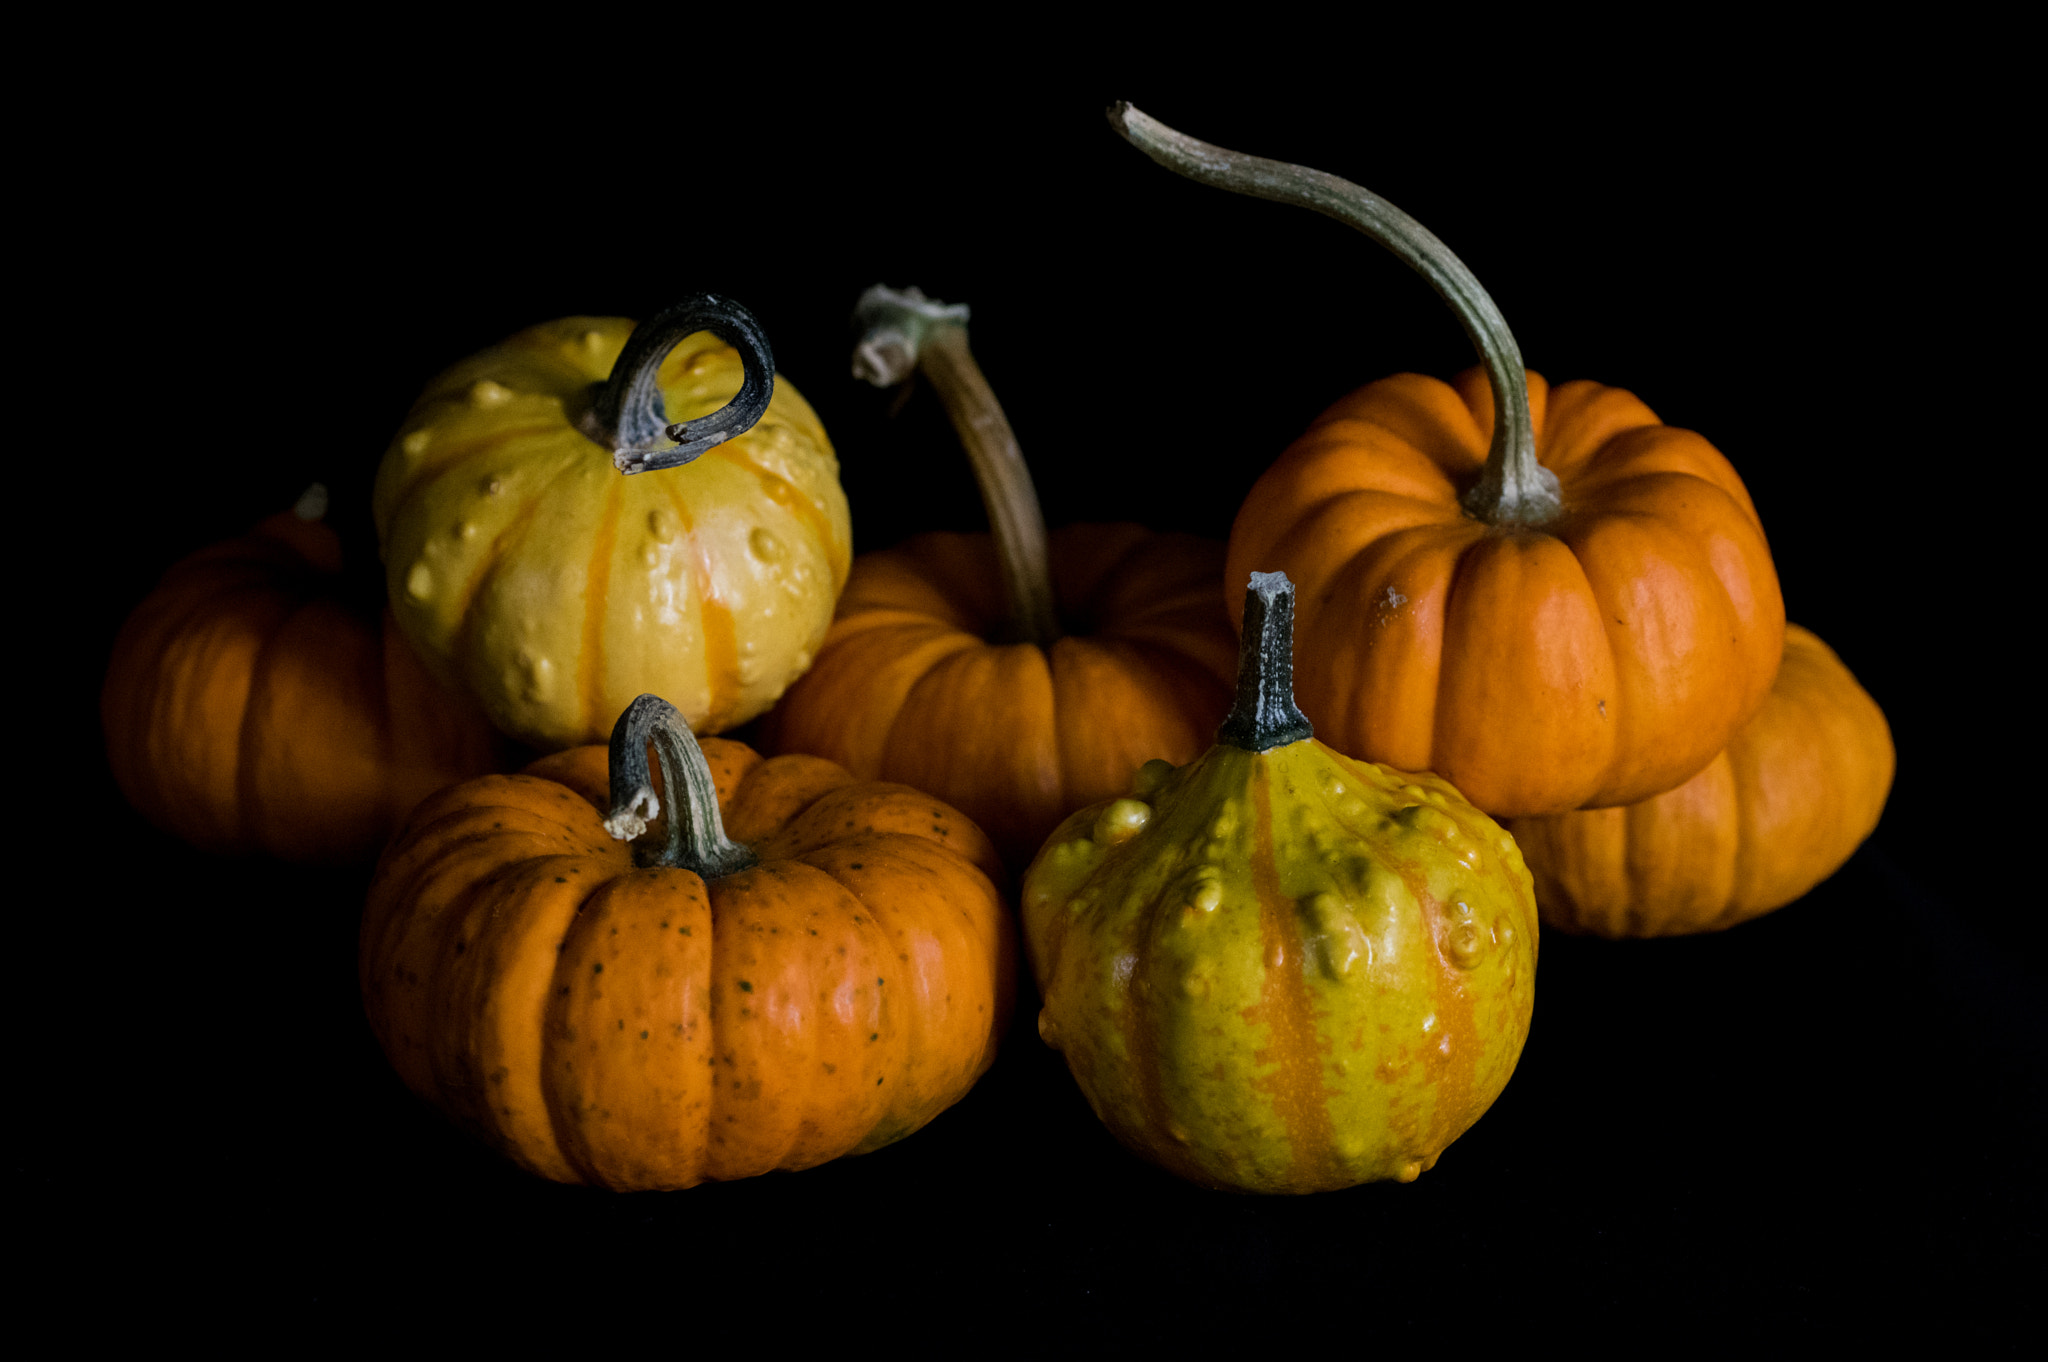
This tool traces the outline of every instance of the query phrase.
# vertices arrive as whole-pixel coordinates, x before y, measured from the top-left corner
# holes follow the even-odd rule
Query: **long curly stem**
[[[965,327],[967,307],[937,303],[914,288],[898,291],[877,284],[862,295],[854,314],[862,332],[853,357],[854,375],[882,388],[906,380],[914,367],[930,379],[973,466],[994,539],[1014,638],[1048,647],[1061,636],[1049,572],[1046,528],[1036,493],[1012,428],[970,350]]]
[[[1466,511],[1491,525],[1535,527],[1556,519],[1563,511],[1557,476],[1538,463],[1520,350],[1497,307],[1467,267],[1442,242],[1412,217],[1360,186],[1327,173],[1292,164],[1244,155],[1186,136],[1121,101],[1108,109],[1109,120],[1120,134],[1159,164],[1198,182],[1242,194],[1310,208],[1359,230],[1421,274],[1458,317],[1485,367],[1494,398],[1495,422],[1488,457],[1479,480],[1461,498]]]

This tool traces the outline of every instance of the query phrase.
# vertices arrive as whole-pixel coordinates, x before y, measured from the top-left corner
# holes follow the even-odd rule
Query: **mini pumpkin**
[[[764,711],[815,655],[848,570],[852,532],[835,456],[815,413],[787,380],[775,375],[767,340],[749,314],[728,300],[702,294],[635,327],[621,318],[569,318],[528,329],[450,369],[428,385],[383,459],[373,504],[396,617],[432,670],[475,695],[500,729],[546,750],[603,740],[615,715],[639,692],[661,689],[699,731],[719,731]]]
[[[1704,770],[1681,786],[1637,805],[1513,820],[1508,824],[1531,868],[1543,921],[1560,929],[1609,937],[1646,937],[1719,930],[1791,903],[1836,871],[1877,826],[1895,770],[1895,751],[1883,712],[1831,649],[1810,631],[1788,625],[1781,669],[1766,705]]]
[[[1407,373],[1366,386],[1330,407],[1254,486],[1233,523],[1227,581],[1253,570],[1285,570],[1300,591],[1300,703],[1334,747],[1400,768],[1436,770],[1495,817],[1634,803],[1684,782],[1709,761],[1762,706],[1779,663],[1785,622],[1776,570],[1752,501],[1730,463],[1700,435],[1666,426],[1631,393],[1583,381],[1552,388],[1525,368],[1501,313],[1463,264],[1419,223],[1363,188],[1322,172],[1241,155],[1188,138],[1123,105],[1111,117],[1126,137],[1167,168],[1217,187],[1313,208],[1361,230],[1423,274],[1459,316],[1484,365],[1451,384]]]
[[[418,801],[441,787],[497,767],[500,743],[475,705],[432,680],[388,615],[366,616],[342,598],[340,540],[324,522],[327,492],[316,484],[292,510],[267,518],[246,535],[206,548],[175,565],[123,624],[112,653],[100,703],[109,765],[122,794],[152,822],[202,850],[226,854],[260,852],[296,862],[338,863],[372,858]]]
[[[1348,758],[1315,740],[1288,684],[1292,591],[1282,573],[1252,576],[1236,704],[1208,753],[1178,770],[1157,762],[1142,769],[1131,796],[1081,809],[1064,822],[1029,868],[1022,886],[1026,949],[1044,998],[1040,1035],[1060,1051],[1097,1114],[1126,1145],[1177,1174],[1203,1184],[1259,1192],[1317,1192],[1377,1179],[1413,1180],[1486,1110],[1508,1081],[1531,1025],[1538,923],[1528,875],[1511,837],[1443,781]]]
[[[987,839],[955,810],[907,786],[864,782],[813,756],[761,757],[739,743],[694,740],[676,709],[650,694],[622,714],[610,745],[554,754],[519,775],[487,777],[448,789],[423,804],[379,865],[363,919],[359,968],[366,1011],[387,1055],[408,1086],[523,1167],[548,1178],[625,1190],[671,1188],[797,1168],[878,1148],[913,1132],[962,1097],[992,1061],[1013,995],[1013,928],[990,876],[1001,872]],[[649,770],[652,741],[663,775]]]
[[[865,331],[855,367],[880,385],[905,379],[914,363],[937,390],[974,465],[991,525],[990,534],[930,533],[858,558],[818,660],[763,723],[764,742],[778,750],[817,753],[865,777],[899,780],[940,795],[986,828],[1011,865],[1021,867],[1069,809],[1122,791],[1146,759],[1191,760],[1228,707],[1236,637],[1214,588],[1223,546],[1188,535],[1156,533],[1133,524],[1073,525],[1047,534],[1032,484],[1007,420],[968,348],[964,307],[932,303],[917,292],[876,288],[862,300]]]

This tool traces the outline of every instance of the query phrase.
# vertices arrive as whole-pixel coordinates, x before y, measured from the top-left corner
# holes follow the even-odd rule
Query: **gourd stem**
[[[692,462],[706,451],[751,429],[766,411],[773,393],[774,359],[765,334],[750,312],[733,301],[705,292],[663,310],[634,328],[608,377],[597,389],[578,426],[596,443],[611,452],[616,467],[624,475],[669,468]],[[744,375],[741,389],[727,405],[703,417],[670,425],[658,379],[661,363],[685,337],[707,330],[734,346],[741,356]]]
[[[971,352],[965,328],[968,312],[964,305],[949,306],[929,300],[915,287],[898,292],[877,284],[861,296],[854,318],[863,331],[853,356],[853,374],[882,388],[906,380],[915,366],[932,383],[971,462],[994,538],[1013,638],[1048,648],[1060,635],[1048,564],[1047,532],[1038,498],[1013,430]]]
[[[1301,166],[1239,154],[1184,135],[1121,101],[1108,110],[1109,120],[1121,135],[1158,163],[1186,177],[1225,190],[1313,209],[1363,232],[1423,276],[1456,314],[1486,369],[1494,400],[1495,421],[1488,457],[1478,482],[1461,498],[1467,513],[1496,526],[1537,526],[1555,519],[1563,512],[1557,477],[1538,463],[1521,352],[1499,310],[1468,268],[1434,235],[1407,214],[1362,187],[1338,177]]]
[[[1217,742],[1257,753],[1312,737],[1312,725],[1295,704],[1292,683],[1292,667],[1294,586],[1284,573],[1252,572],[1247,590],[1240,643],[1239,669],[1233,708],[1218,731]]]
[[[653,789],[647,754],[651,742],[660,763],[670,809],[664,848],[635,848],[638,864],[685,868],[707,879],[734,873],[758,863],[750,849],[727,838],[719,812],[716,785],[698,743],[674,706],[656,695],[644,694],[631,703],[616,722],[610,739],[609,766],[611,809],[604,825],[613,838],[629,841],[642,835],[662,807]]]

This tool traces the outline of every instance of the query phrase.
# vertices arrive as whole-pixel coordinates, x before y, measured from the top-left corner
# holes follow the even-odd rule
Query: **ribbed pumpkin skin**
[[[1485,1111],[1510,1078],[1531,1021],[1538,923],[1528,875],[1510,837],[1440,780],[1353,761],[1309,738],[1259,755],[1221,744],[1150,793],[1151,820],[1127,841],[1114,840],[1115,804],[1080,810],[1063,823],[1025,875],[1022,896],[1027,952],[1045,1001],[1040,1033],[1061,1051],[1099,1117],[1128,1147],[1200,1184],[1260,1192],[1307,1193],[1378,1179],[1413,1180]]]
[[[1640,804],[1510,822],[1533,875],[1543,921],[1564,930],[1610,937],[1648,937],[1720,930],[1790,903],[1836,871],[1877,826],[1895,770],[1895,752],[1884,714],[1826,643],[1794,624],[1787,628],[1783,659],[1775,686],[1761,711],[1701,773],[1677,788]]]
[[[151,822],[204,851],[226,854],[262,852],[290,861],[334,864],[369,860],[421,799],[445,785],[491,770],[498,760],[497,738],[475,706],[432,681],[386,612],[381,624],[362,617],[335,596],[342,559],[339,540],[327,526],[283,512],[242,537],[210,547],[174,566],[124,624],[113,650],[100,704],[109,763],[120,790]]]
[[[813,411],[787,380],[777,377],[769,410],[751,430],[683,467],[624,477],[604,450],[574,426],[633,328],[625,319],[584,317],[533,327],[445,372],[421,396],[380,466],[373,504],[396,615],[432,670],[474,693],[500,729],[546,750],[604,740],[624,705],[646,690],[669,696],[697,732],[728,728],[765,710],[812,660],[850,566],[851,528],[835,455]],[[707,332],[684,339],[660,366],[660,384],[670,421],[694,419],[723,407],[742,384],[739,353]]]
[[[387,1055],[409,1087],[524,1167],[545,1177],[624,1190],[673,1188],[806,1166],[879,1147],[914,1131],[961,1097],[992,1061],[1013,995],[1014,931],[989,875],[1000,872],[986,837],[950,808],[903,786],[863,784],[829,763],[802,756],[765,761],[741,744],[705,739],[729,834],[758,851],[759,866],[707,882],[688,870],[633,867],[627,844],[608,837],[592,799],[605,799],[605,748],[556,753],[520,775],[488,777],[444,791],[423,805],[380,864],[363,920],[359,969],[367,1014]]]
[[[1539,530],[1493,529],[1463,513],[1457,497],[1479,477],[1492,429],[1492,392],[1478,369],[1450,384],[1407,373],[1372,383],[1332,405],[1254,486],[1234,524],[1225,582],[1242,582],[1250,570],[1283,571],[1298,585],[1295,693],[1321,738],[1340,750],[1405,769],[1436,771],[1496,818],[1638,802],[1680,784],[1700,770],[1761,707],[1778,665],[1784,629],[1782,594],[1750,496],[1726,459],[1698,434],[1665,426],[1631,393],[1583,381],[1552,388],[1534,372],[1527,379],[1539,461],[1561,479],[1565,517]]]
[[[1139,765],[1153,758],[1185,763],[1206,748],[1230,704],[1237,640],[1215,588],[1223,546],[1186,535],[1156,534],[1134,524],[1068,526],[1049,534],[1054,599],[1071,632],[1047,649],[1028,643],[992,643],[1008,619],[993,543],[987,534],[931,533],[858,559],[818,660],[763,723],[764,743],[774,750],[816,753],[866,778],[897,780],[939,795],[985,828],[1011,865],[1022,867],[1069,809],[1123,792]]]

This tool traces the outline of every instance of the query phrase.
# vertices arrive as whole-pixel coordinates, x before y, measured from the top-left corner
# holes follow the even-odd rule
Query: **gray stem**
[[[1061,637],[1049,572],[1047,535],[1042,511],[1015,435],[1001,406],[972,356],[966,333],[967,307],[934,303],[914,287],[900,292],[878,285],[867,290],[857,304],[855,318],[862,331],[853,356],[853,375],[882,388],[905,380],[914,366],[931,381],[971,462],[995,542],[1013,635],[1046,648]]]
[[[1121,101],[1108,110],[1110,121],[1120,134],[1159,164],[1197,182],[1245,195],[1306,207],[1360,230],[1422,275],[1457,315],[1486,370],[1494,398],[1495,418],[1490,450],[1479,481],[1464,494],[1461,502],[1470,514],[1494,525],[1537,526],[1555,519],[1563,512],[1557,476],[1537,462],[1522,358],[1503,316],[1473,275],[1439,239],[1404,212],[1360,186],[1327,173],[1287,163],[1243,155],[1185,136]]]
[[[609,766],[612,808],[604,824],[613,838],[629,841],[643,835],[649,822],[660,815],[662,805],[653,790],[647,754],[651,742],[660,762],[669,805],[666,845],[660,849],[636,848],[636,863],[690,869],[706,879],[731,874],[758,864],[752,851],[726,837],[719,812],[716,786],[698,743],[674,706],[654,694],[643,694],[629,705],[614,726],[610,742]]]
[[[1257,753],[1312,737],[1313,726],[1296,705],[1292,685],[1293,610],[1295,588],[1284,573],[1252,572],[1247,589],[1240,643],[1239,671],[1233,708],[1218,731],[1217,742]]]

